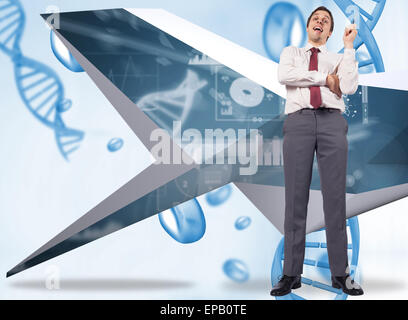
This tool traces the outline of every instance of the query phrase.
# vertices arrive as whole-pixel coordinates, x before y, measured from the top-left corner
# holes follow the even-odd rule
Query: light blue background
[[[70,126],[84,130],[86,135],[79,150],[73,154],[70,163],[65,162],[57,150],[52,131],[40,124],[27,110],[19,97],[14,81],[13,66],[9,58],[0,53],[0,148],[2,156],[0,160],[0,275],[0,298],[84,298],[193,299],[197,298],[234,299],[269,299],[270,271],[274,252],[281,236],[260,212],[235,187],[229,201],[217,208],[207,206],[204,197],[198,198],[207,219],[207,232],[199,242],[187,245],[177,243],[164,232],[156,216],[82,247],[6,280],[4,275],[7,271],[146,167],[151,161],[150,155],[85,73],[78,74],[68,71],[54,57],[49,44],[49,31],[39,15],[50,5],[58,6],[61,11],[125,7],[158,7],[163,8],[260,54],[265,55],[262,42],[262,25],[267,10],[275,1],[185,1],[72,1],[37,1],[22,0],[27,19],[21,45],[24,54],[53,68],[63,80],[67,98],[73,99],[73,107],[63,117]],[[365,213],[360,220],[362,237],[360,265],[369,290],[365,297],[382,298],[406,298],[408,292],[404,282],[387,282],[390,267],[397,276],[407,269],[407,237],[401,221],[408,222],[403,213],[408,206],[404,199],[388,206],[374,210],[382,213]],[[408,29],[406,15],[408,4],[405,0],[388,0],[382,16],[373,33],[382,52],[386,71],[408,70],[408,42],[403,31]],[[346,19],[332,1],[306,1],[292,1],[305,13],[322,4],[333,10],[336,24],[335,32],[328,44],[329,50],[336,51],[342,47],[341,39]],[[250,280],[242,285],[233,283],[222,273],[222,265],[227,258],[239,258],[249,266]],[[46,290],[44,283],[51,266],[58,268],[61,279],[61,290]],[[124,147],[117,153],[107,153],[106,144],[114,136],[124,138]],[[234,227],[235,218],[244,215],[251,216],[252,222],[248,229],[238,232]]]

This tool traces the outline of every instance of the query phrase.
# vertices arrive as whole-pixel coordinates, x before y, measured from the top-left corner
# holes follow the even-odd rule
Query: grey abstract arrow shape
[[[261,130],[264,138],[271,140],[272,166],[261,162],[256,173],[251,175],[242,175],[238,164],[200,164],[177,143],[173,143],[172,152],[179,154],[191,164],[152,164],[8,272],[10,276],[149,217],[228,183],[233,182],[279,231],[283,232],[284,204],[284,192],[283,169],[279,153],[279,138],[283,119],[281,112],[284,90],[276,81],[276,64],[256,54],[160,9],[116,9],[99,11],[60,13],[60,29],[54,31],[105,96],[149,151],[157,143],[149,138],[152,131],[165,128],[172,142],[174,132],[165,117],[182,119],[182,125],[191,128],[253,128]],[[349,186],[347,196],[347,218],[407,196],[408,192],[408,176],[404,174],[392,180]],[[267,93],[256,109],[234,105],[234,114],[222,113],[209,114],[220,106],[227,107],[235,102],[222,94],[222,82],[230,80],[246,83],[255,92]],[[369,146],[370,136],[362,134],[369,126],[356,125],[349,136],[356,148],[350,154],[351,164],[357,163],[362,169],[388,144],[378,146],[372,145],[367,159],[363,158],[360,146]],[[325,226],[319,180],[312,182],[307,225],[307,233]],[[164,68],[165,72],[154,82],[130,77],[143,74],[133,66],[133,76],[123,70],[130,60],[125,51],[137,56],[142,62],[138,67],[150,70]],[[408,94],[404,91],[376,88],[369,88],[373,95],[387,96],[392,102],[395,113],[400,113],[403,120]],[[390,160],[390,155],[383,153],[381,159],[383,164],[377,169],[386,173],[398,162],[407,173],[407,163]],[[370,105],[370,112],[377,117],[384,116],[382,107],[375,103],[380,99],[375,99]],[[408,139],[403,135],[398,135],[398,143],[404,153],[408,150]],[[215,104],[214,109],[201,106],[209,101],[204,99],[211,96]],[[407,123],[397,123],[398,133],[406,131]],[[233,149],[238,144],[238,139],[218,154]],[[258,115],[260,111],[264,121],[253,121],[253,116]],[[152,86],[158,86],[158,94],[151,93]],[[176,94],[181,92],[187,96],[182,100]],[[125,64],[119,64],[121,55]],[[371,121],[375,131],[376,121]],[[186,182],[188,189],[182,188]],[[226,117],[219,120],[220,114]],[[216,160],[217,153],[211,157]],[[254,101],[246,101],[249,105]]]

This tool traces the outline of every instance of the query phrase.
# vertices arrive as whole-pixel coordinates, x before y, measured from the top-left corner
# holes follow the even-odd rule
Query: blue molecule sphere
[[[51,47],[53,52],[56,57],[65,67],[71,71],[76,72],[84,72],[83,68],[81,66],[76,60],[65,45],[63,43],[56,35],[53,31],[54,30],[51,30],[50,37]]]
[[[115,152],[122,148],[123,144],[124,144],[123,139],[119,138],[114,138],[110,140],[107,145],[107,148],[109,152]]]
[[[245,229],[249,226],[251,222],[251,218],[247,216],[240,216],[235,222],[235,227],[237,230],[241,230]]]
[[[265,50],[269,58],[278,63],[279,63],[281,53],[284,48],[291,45],[298,47],[303,47],[307,39],[306,26],[305,20],[300,10],[296,5],[286,2],[278,2],[271,6],[266,15],[263,27],[263,42]]]
[[[224,186],[216,189],[216,190],[211,191],[206,194],[206,201],[212,206],[217,206],[223,203],[228,199],[232,192],[232,188],[230,184],[228,184]]]
[[[162,212],[158,214],[159,220],[162,227],[174,240],[184,244],[196,242],[202,238],[206,229],[206,223],[203,211],[200,205],[196,199],[192,199],[180,204],[175,207]]]
[[[231,279],[237,282],[244,282],[248,280],[249,278],[249,273],[248,268],[245,263],[240,260],[236,259],[229,259],[224,263],[222,268],[226,276],[227,276]]]

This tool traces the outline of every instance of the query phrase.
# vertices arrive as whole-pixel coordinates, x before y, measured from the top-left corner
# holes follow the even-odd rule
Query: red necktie
[[[316,109],[320,107],[322,103],[321,92],[320,90],[320,86],[311,86],[310,89],[310,102],[312,106]],[[310,58],[309,71],[318,70],[318,52],[320,52],[321,51],[317,48],[313,47],[311,50],[312,54]]]

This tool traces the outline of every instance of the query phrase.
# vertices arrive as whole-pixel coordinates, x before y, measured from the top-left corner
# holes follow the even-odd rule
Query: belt
[[[306,111],[310,110],[311,112],[322,111],[331,112],[329,113],[336,112],[341,113],[341,110],[337,108],[324,107],[320,107],[316,109],[312,108],[302,108],[294,112],[289,113],[288,115],[294,114],[297,113],[302,113],[305,109]]]
[[[337,112],[341,113],[341,110],[337,108],[325,107],[320,107],[316,109],[308,108],[303,108],[295,112],[298,113],[302,113],[304,109],[305,110],[310,110],[314,112],[317,111],[326,111],[331,113],[332,112]]]
[[[292,112],[288,114],[301,113],[304,111],[302,110],[310,110],[312,112],[320,111],[335,112],[341,113],[341,110],[337,108],[321,107],[316,109],[308,108],[303,108],[296,111]]]

